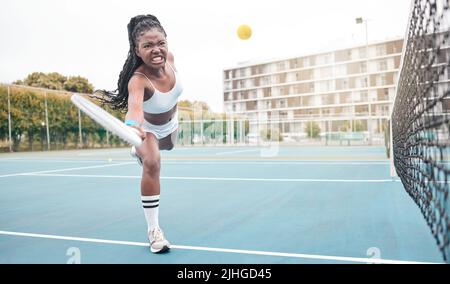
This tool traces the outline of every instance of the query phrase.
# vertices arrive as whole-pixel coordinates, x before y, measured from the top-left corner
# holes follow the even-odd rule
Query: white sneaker
[[[144,165],[142,163],[142,158],[138,156],[136,150],[135,146],[132,146],[130,151],[130,155],[137,160],[137,161],[140,166]]]
[[[153,229],[149,234],[150,248],[151,252],[156,253],[161,253],[169,251],[170,247],[170,243],[166,240],[162,231],[158,226],[157,228]]]

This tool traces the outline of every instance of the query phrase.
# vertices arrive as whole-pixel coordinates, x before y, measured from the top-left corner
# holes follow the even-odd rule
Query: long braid
[[[135,71],[143,62],[141,58],[136,55],[135,49],[138,37],[143,33],[147,31],[155,28],[162,32],[166,36],[165,31],[157,18],[152,15],[140,15],[132,18],[127,26],[130,47],[127,58],[120,73],[117,85],[119,85],[115,91],[97,90],[94,93],[93,97],[99,100],[103,103],[109,104],[113,109],[126,110],[128,106],[128,83]]]

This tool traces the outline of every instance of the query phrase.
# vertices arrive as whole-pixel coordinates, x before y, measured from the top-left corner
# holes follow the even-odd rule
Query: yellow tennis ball
[[[250,38],[252,34],[252,30],[251,30],[250,26],[243,24],[238,27],[237,32],[238,37],[243,40],[246,40]]]

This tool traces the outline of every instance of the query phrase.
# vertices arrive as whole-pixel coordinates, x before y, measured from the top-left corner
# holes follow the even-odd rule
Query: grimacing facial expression
[[[143,61],[148,67],[155,69],[159,68],[164,66],[167,59],[168,47],[167,40],[165,36],[162,32],[155,28],[146,31],[140,34],[137,39],[135,52]]]

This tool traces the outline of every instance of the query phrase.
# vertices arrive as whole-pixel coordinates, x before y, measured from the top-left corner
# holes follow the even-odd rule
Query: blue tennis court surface
[[[0,263],[66,263],[75,260],[82,263],[302,263],[444,262],[427,225],[418,208],[405,191],[397,178],[393,180],[389,174],[389,162],[385,157],[385,149],[374,147],[294,147],[272,148],[227,147],[180,147],[168,152],[162,152],[160,224],[173,247],[169,253],[160,255],[150,254],[146,236],[146,225],[140,201],[140,183],[141,167],[128,155],[128,149],[112,149],[0,154]]]

